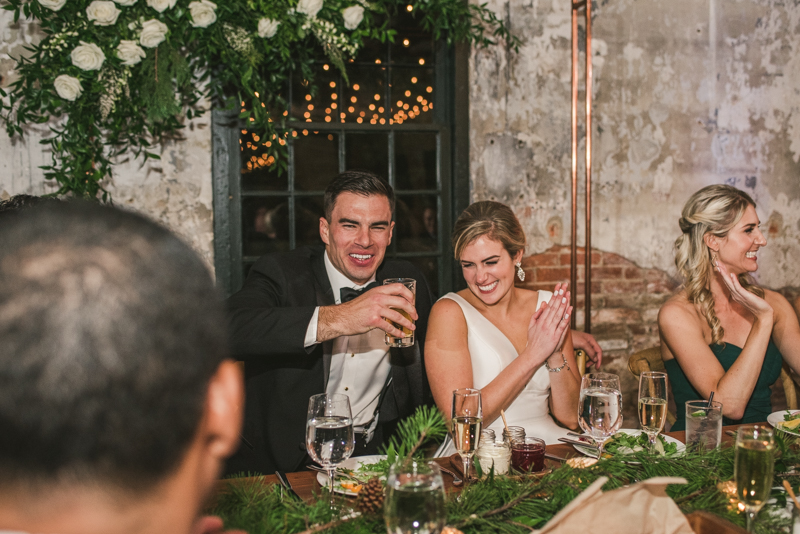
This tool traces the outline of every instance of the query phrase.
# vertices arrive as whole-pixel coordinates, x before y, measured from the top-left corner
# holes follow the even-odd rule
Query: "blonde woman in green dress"
[[[676,265],[684,280],[684,287],[661,308],[658,319],[662,354],[676,401],[678,420],[671,430],[682,430],[685,424],[685,401],[707,398],[714,391],[714,400],[722,402],[725,424],[765,421],[771,411],[770,386],[778,379],[784,359],[795,371],[800,371],[800,326],[790,303],[781,294],[759,287],[749,275],[758,269],[758,251],[768,243],[759,227],[760,223],[752,197],[729,185],[712,185],[699,190],[686,202],[679,222],[682,234],[676,241]]]

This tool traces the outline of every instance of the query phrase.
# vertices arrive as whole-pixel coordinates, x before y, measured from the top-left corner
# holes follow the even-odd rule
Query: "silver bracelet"
[[[555,373],[561,372],[565,367],[567,370],[571,370],[564,355],[562,351],[561,353],[561,357],[562,355],[563,362],[562,366],[555,368],[551,368],[549,365],[548,360],[545,360],[545,366],[548,371],[548,372]]]

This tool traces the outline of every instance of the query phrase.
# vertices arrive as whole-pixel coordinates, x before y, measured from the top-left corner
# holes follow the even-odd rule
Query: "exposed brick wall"
[[[623,392],[624,428],[638,428],[636,409],[639,383],[627,368],[628,357],[633,353],[659,344],[657,317],[660,307],[679,287],[679,281],[672,278],[665,272],[658,269],[642,268],[620,255],[594,249],[592,256],[591,332],[603,349],[604,357],[601,370],[619,375]],[[556,283],[570,281],[570,247],[556,245],[544,252],[524,258],[523,265],[526,275],[524,283],[517,282],[518,286],[536,290],[552,290]],[[583,330],[584,320],[584,275],[585,249],[581,247],[578,251],[578,267],[576,321],[579,330]],[[785,406],[785,398],[781,387],[773,387],[773,405],[777,410]],[[671,410],[675,409],[672,401]]]

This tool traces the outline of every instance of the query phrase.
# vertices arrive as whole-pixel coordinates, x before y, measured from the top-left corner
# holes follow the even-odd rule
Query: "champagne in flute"
[[[755,516],[769,497],[773,479],[774,457],[774,445],[772,430],[759,425],[740,428],[737,434],[735,454],[734,477],[737,487],[737,497],[747,514],[747,532],[753,532],[753,523]]]
[[[640,376],[638,410],[639,420],[643,430],[648,435],[651,452],[654,448],[657,436],[663,429],[666,421],[667,405],[667,374],[662,372],[649,372],[642,372]]]
[[[453,419],[453,436],[455,447],[460,454],[467,454],[471,455],[475,453],[480,436],[482,424],[481,418],[475,417],[457,417]]]
[[[663,399],[648,397],[639,398],[639,420],[643,429],[648,433],[657,434],[663,430],[666,421],[667,407],[667,401]]]
[[[482,414],[481,393],[479,389],[465,388],[453,390],[453,400],[451,416],[452,425],[451,430],[454,443],[458,452],[462,459],[465,484],[468,484],[470,462],[480,443],[480,439],[482,423]]]

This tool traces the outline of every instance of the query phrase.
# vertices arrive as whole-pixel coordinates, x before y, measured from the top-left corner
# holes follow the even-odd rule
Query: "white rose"
[[[54,11],[60,10],[65,4],[67,0],[39,0],[39,4]]]
[[[64,74],[63,74],[54,79],[54,86],[58,95],[65,100],[72,101],[81,96],[82,92],[82,87],[80,82],[77,78]]]
[[[364,7],[357,5],[346,8],[342,11],[343,19],[344,17],[345,28],[349,30],[353,30],[357,28],[363,18]]]
[[[156,47],[165,40],[166,33],[168,32],[168,27],[163,23],[155,19],[151,19],[143,23],[139,41],[140,41],[141,45],[147,48],[152,48]]]
[[[177,1],[178,0],[147,0],[147,5],[148,5],[160,13],[164,12],[166,9],[174,7]]]
[[[263,38],[270,38],[274,36],[281,22],[272,19],[266,18],[261,18],[258,23],[258,35]]]
[[[117,57],[122,61],[124,65],[131,66],[137,64],[146,57],[145,51],[138,45],[137,41],[131,40],[121,40],[116,53]]]
[[[191,26],[205,28],[216,21],[217,17],[215,12],[216,4],[207,0],[202,0],[198,1],[194,1],[189,4],[189,8],[193,22]]]
[[[75,48],[71,53],[71,58],[73,65],[83,70],[97,70],[101,68],[105,60],[105,56],[103,52],[96,44],[80,41],[80,45]]]
[[[310,17],[314,17],[319,12],[323,5],[323,0],[300,0],[297,6],[296,10],[301,13],[303,13]]]
[[[101,0],[94,0],[86,9],[87,16],[89,20],[100,26],[107,26],[115,24],[119,15],[121,12],[116,6],[113,1]]]
[[[122,6],[130,6],[134,5],[137,1],[138,0],[114,0],[116,3]]]

